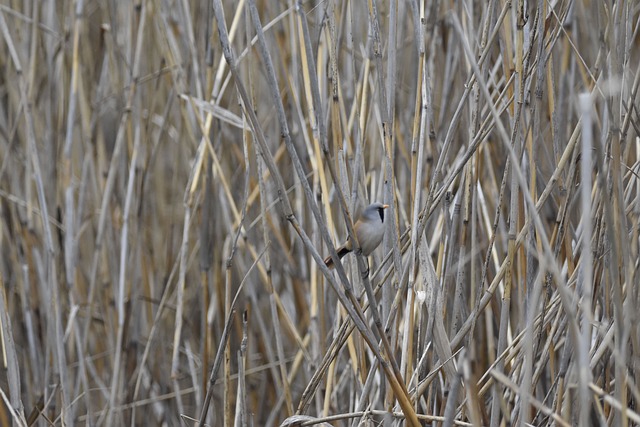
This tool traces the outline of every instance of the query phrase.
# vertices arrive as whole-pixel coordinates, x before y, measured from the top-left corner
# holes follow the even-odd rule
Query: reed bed
[[[0,283],[0,314],[2,354],[0,425],[111,426],[137,425],[312,426],[434,425],[453,426],[640,425],[639,169],[640,3],[626,0],[296,1],[244,0],[179,1],[3,0],[0,5]],[[350,234],[362,208],[375,200],[388,204],[384,241],[368,260],[356,251],[331,271],[322,262]]]

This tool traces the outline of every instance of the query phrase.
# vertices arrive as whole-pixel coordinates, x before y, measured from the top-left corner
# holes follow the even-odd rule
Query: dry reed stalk
[[[545,0],[426,1],[264,1],[167,2],[144,0],[124,6],[111,2],[35,0],[0,4],[0,230],[1,336],[5,374],[0,376],[0,423],[23,425],[358,425],[362,424],[523,425],[632,425],[638,422],[640,340],[637,327],[640,196],[639,167],[640,10],[634,2]],[[334,245],[353,234],[360,208],[373,200],[388,203],[385,240],[368,261],[358,254],[338,260]],[[328,253],[337,267],[330,272],[322,261]]]

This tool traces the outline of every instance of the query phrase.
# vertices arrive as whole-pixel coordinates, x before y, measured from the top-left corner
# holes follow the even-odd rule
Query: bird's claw
[[[364,279],[368,277],[370,272],[370,268],[368,259],[369,258],[365,257],[366,266],[366,270],[362,272],[361,271],[361,275],[362,279]]]

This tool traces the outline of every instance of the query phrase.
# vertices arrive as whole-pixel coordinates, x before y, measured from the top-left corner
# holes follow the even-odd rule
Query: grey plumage
[[[380,244],[384,236],[384,210],[389,206],[378,202],[375,202],[366,207],[361,214],[355,225],[355,233],[363,255],[368,257]],[[340,259],[353,250],[353,244],[349,238],[347,241],[336,250]],[[333,267],[333,259],[329,256],[324,261],[329,268]]]

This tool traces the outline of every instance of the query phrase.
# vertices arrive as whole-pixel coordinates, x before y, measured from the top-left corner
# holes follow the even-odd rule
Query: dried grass
[[[636,1],[525,0],[356,2],[188,1],[5,1],[0,6],[0,100],[0,311],[2,358],[0,425],[363,425],[640,425],[639,238],[640,194],[639,163],[640,7]],[[370,260],[350,255],[332,271],[321,262],[352,230],[360,208],[374,200],[388,203],[385,240]]]

